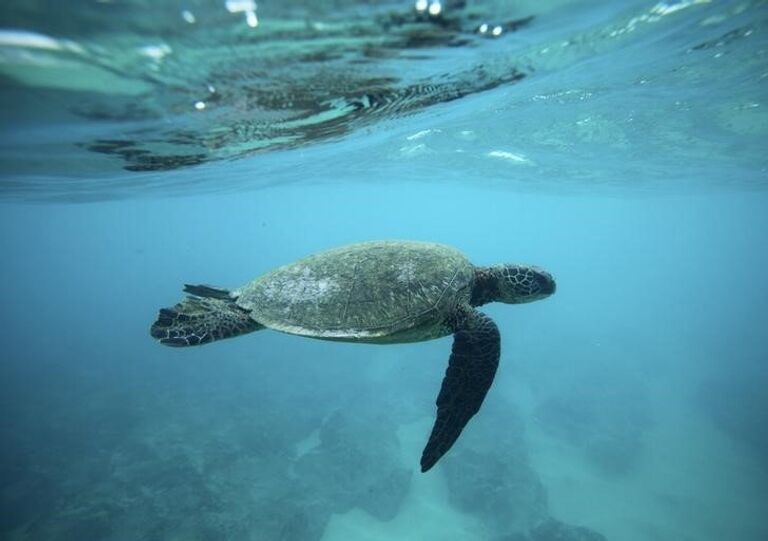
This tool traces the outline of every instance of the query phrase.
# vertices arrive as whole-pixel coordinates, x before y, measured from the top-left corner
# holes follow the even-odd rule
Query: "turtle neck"
[[[480,306],[497,300],[499,296],[498,278],[493,267],[475,267],[475,278],[470,300],[471,306]]]

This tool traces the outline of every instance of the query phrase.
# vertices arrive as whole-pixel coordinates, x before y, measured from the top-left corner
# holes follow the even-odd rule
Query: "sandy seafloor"
[[[124,123],[41,114],[63,102],[34,101],[62,90],[50,79],[40,78],[40,64],[23,72],[25,46],[3,43],[3,93],[20,101],[1,123],[0,279],[4,285],[0,314],[0,538],[12,540],[553,541],[759,541],[768,538],[768,410],[766,240],[768,224],[766,4],[714,2],[672,2],[655,23],[646,21],[660,3],[544,4],[533,26],[499,43],[498,62],[522,46],[536,69],[517,82],[362,127],[336,139],[254,155],[213,159],[195,167],[149,172],[122,171],[123,162],[68,143],[91,133],[123,133]],[[477,264],[532,262],[553,272],[559,287],[554,297],[527,306],[486,305],[502,334],[500,371],[483,406],[450,452],[428,474],[419,473],[418,460],[434,418],[434,404],[451,346],[450,339],[396,346],[329,343],[267,331],[198,348],[164,349],[147,334],[158,308],[179,301],[184,282],[234,287],[281,264],[322,249],[368,239],[418,239],[452,244]],[[574,53],[531,55],[570,36]],[[640,16],[635,37],[606,37]],[[455,50],[470,60],[493,49]]]

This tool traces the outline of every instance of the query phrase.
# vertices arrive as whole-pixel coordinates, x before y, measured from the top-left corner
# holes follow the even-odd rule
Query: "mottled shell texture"
[[[397,241],[381,241],[349,245],[317,254],[279,268],[256,279],[235,292],[242,307],[251,310],[253,319],[268,327],[289,333],[332,339],[358,339],[387,342],[386,337],[400,336],[396,341],[417,341],[445,334],[442,327],[445,319],[458,303],[468,303],[474,275],[473,266],[460,252],[448,246],[430,243]]]

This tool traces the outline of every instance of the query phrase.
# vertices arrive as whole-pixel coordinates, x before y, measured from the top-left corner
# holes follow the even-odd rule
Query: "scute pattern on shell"
[[[262,324],[277,330],[303,335],[329,338],[382,337],[432,323],[439,324],[457,304],[468,302],[474,269],[465,256],[453,248],[439,244],[404,241],[378,241],[350,245],[320,253],[279,268],[256,279],[239,290],[238,304],[252,311],[252,317]],[[425,328],[425,333],[436,331]]]

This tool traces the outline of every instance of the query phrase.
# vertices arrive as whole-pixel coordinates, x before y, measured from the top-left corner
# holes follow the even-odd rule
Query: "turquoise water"
[[[3,352],[0,362],[0,538],[12,540],[317,540],[596,541],[762,540],[768,538],[768,424],[765,250],[768,227],[768,5],[764,2],[443,2],[441,17],[417,13],[412,2],[352,2],[329,2],[108,2],[5,2],[0,9],[0,277],[5,285],[0,317]],[[435,417],[435,401],[451,349],[451,339],[387,346],[325,342],[265,331],[196,348],[165,348],[148,336],[158,308],[180,301],[184,282],[237,287],[263,272],[326,248],[371,239],[417,239],[451,244],[480,266],[506,262],[539,264],[556,276],[557,293],[540,303],[483,306],[500,328],[502,353],[498,373],[481,409],[436,467],[422,475],[418,461]]]

